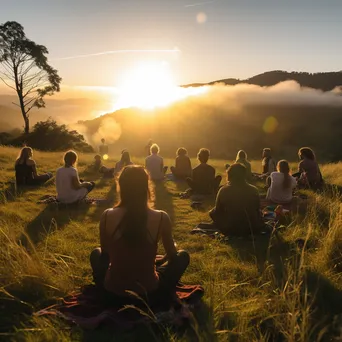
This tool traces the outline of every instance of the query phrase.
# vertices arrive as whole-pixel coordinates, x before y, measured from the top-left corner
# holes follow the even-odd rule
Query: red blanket
[[[181,285],[177,286],[177,299],[167,311],[154,310],[153,312],[145,305],[139,308],[129,305],[122,307],[117,306],[107,307],[102,303],[100,291],[94,285],[90,285],[83,288],[80,293],[76,293],[68,297],[64,298],[60,304],[56,304],[35,313],[36,316],[49,315],[60,317],[85,329],[95,329],[101,324],[105,324],[114,328],[131,329],[137,324],[145,323],[168,324],[179,326],[190,317],[190,311],[199,304],[204,292],[203,288],[198,285]]]

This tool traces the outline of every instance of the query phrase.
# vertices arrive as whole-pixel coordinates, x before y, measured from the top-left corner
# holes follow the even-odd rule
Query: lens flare
[[[265,120],[265,121],[263,125],[263,131],[266,133],[270,134],[275,132],[279,124],[277,119],[275,117],[271,116]]]

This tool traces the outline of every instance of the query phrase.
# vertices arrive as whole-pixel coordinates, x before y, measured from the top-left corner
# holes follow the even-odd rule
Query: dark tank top
[[[22,164],[19,164],[19,163],[15,165],[15,171],[16,181],[17,185],[27,185],[32,183],[34,178],[33,175],[33,166],[31,165],[27,165],[26,162]]]
[[[116,233],[123,229],[120,223],[113,233],[111,244],[111,248],[108,252],[110,260],[110,265],[107,271],[105,282],[105,286],[106,290],[121,296],[127,296],[127,290],[129,290],[139,294],[143,294],[153,292],[158,288],[159,280],[158,274],[156,271],[155,261],[160,233],[160,229],[162,222],[163,214],[161,213],[157,236],[153,242],[146,239],[136,246],[133,246],[126,242],[122,236],[116,238]]]

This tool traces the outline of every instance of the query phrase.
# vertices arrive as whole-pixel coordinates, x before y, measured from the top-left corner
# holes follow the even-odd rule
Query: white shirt
[[[152,180],[160,180],[164,178],[163,165],[163,158],[156,154],[152,154],[145,159],[145,164],[146,168],[149,173]]]
[[[73,167],[62,167],[57,170],[56,175],[56,182],[57,200],[63,203],[69,204],[74,203],[86,197],[88,191],[86,188],[74,189],[72,185],[72,177],[78,177],[78,170]]]
[[[272,202],[281,204],[283,203],[287,203],[291,202],[293,196],[292,195],[293,189],[296,187],[297,183],[295,178],[291,176],[289,177],[291,178],[290,185],[288,188],[284,188],[283,185],[284,178],[284,174],[280,172],[272,172],[270,176],[271,180],[271,185],[267,193],[267,199],[272,201]]]

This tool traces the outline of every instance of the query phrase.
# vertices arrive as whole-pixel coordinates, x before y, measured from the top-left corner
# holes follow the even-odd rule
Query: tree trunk
[[[13,70],[14,72],[16,89],[19,100],[21,111],[24,121],[24,133],[27,134],[29,133],[29,128],[30,130],[29,123],[29,119],[25,109],[25,107],[23,95],[23,90],[22,79],[20,83],[19,81],[18,74],[18,67],[13,63]]]
[[[23,115],[25,124],[24,128],[24,132],[25,134],[29,134],[29,119],[25,113],[25,117],[23,113]]]

